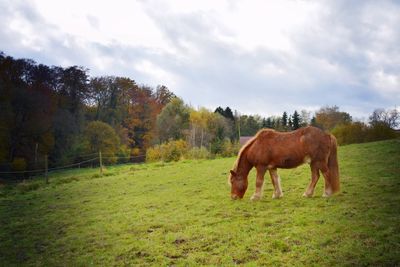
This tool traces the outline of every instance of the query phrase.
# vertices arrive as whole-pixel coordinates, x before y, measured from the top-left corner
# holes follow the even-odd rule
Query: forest
[[[238,140],[240,136],[253,136],[260,128],[271,128],[283,131],[294,130],[302,126],[313,125],[335,134],[340,144],[358,143],[393,138],[397,136],[396,128],[399,124],[399,113],[397,109],[377,109],[372,112],[368,123],[354,121],[349,113],[341,111],[338,106],[326,106],[313,113],[307,110],[295,111],[291,114],[285,111],[281,116],[263,117],[259,115],[245,115],[222,104],[214,110],[191,107],[164,85],[159,85],[155,87],[139,84],[132,78],[111,76],[91,77],[88,68],[77,66],[64,67],[43,65],[30,59],[18,59],[0,52],[0,172],[38,170],[47,156],[50,167],[62,166],[77,162],[81,162],[100,151],[104,154],[106,163],[114,163],[134,161],[178,160],[184,156],[194,158],[202,157],[233,156],[239,148]]]

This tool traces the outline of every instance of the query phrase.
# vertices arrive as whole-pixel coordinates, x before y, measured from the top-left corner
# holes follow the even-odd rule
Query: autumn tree
[[[100,150],[105,158],[105,162],[112,163],[116,163],[116,158],[115,156],[118,151],[120,145],[118,136],[113,128],[109,124],[99,121],[91,121],[86,127],[84,133],[84,145],[86,149],[85,153],[98,153]]]
[[[311,124],[311,112],[304,109],[302,111],[301,109],[300,116],[300,126],[303,127]]]
[[[53,149],[54,143],[52,123],[52,118],[55,112],[56,103],[53,88],[53,70],[43,65],[38,65],[34,62],[30,60],[16,60],[11,57],[2,56],[0,59],[0,104],[2,115],[2,119],[0,123],[0,161],[4,163],[9,162],[13,162],[15,157],[25,161],[26,166],[34,168],[39,155],[41,157]]]
[[[339,107],[335,106],[330,107],[328,106],[322,108],[318,111],[316,112],[315,119],[315,123],[320,127],[326,130],[331,130],[337,125],[350,123],[352,120],[351,116],[348,113],[339,111]]]
[[[187,131],[189,127],[189,123],[190,113],[189,107],[179,98],[173,98],[171,102],[166,105],[161,112],[157,117],[157,129],[160,142],[164,142],[171,139],[176,140],[185,138],[185,131]]]
[[[190,142],[193,147],[200,146],[198,147],[207,146],[209,138],[207,128],[207,124],[210,119],[212,113],[208,110],[205,108],[201,108],[198,110],[194,110],[194,109],[190,111],[190,133],[191,131],[190,138]]]
[[[56,90],[57,96],[57,109],[53,121],[54,137],[55,146],[50,156],[53,162],[58,161],[64,163],[68,163],[74,160],[72,155],[79,153],[80,148],[79,146],[80,142],[79,137],[83,130],[85,125],[85,107],[89,96],[87,68],[73,66],[65,69],[58,67],[54,68],[57,78]]]
[[[371,126],[375,126],[381,124],[387,125],[389,127],[393,129],[394,129],[400,125],[400,113],[396,108],[394,109],[389,110],[381,109],[375,109],[369,118],[369,123]]]
[[[167,86],[163,85],[158,85],[154,94],[154,98],[157,105],[157,114],[159,114],[164,107],[173,99],[176,98],[175,94],[169,90]]]

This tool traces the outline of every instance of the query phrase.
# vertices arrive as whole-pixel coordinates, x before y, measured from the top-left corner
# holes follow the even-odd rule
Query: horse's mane
[[[263,132],[270,131],[275,131],[271,129],[261,129],[263,130],[259,130],[256,135],[247,141],[244,145],[239,151],[238,156],[233,166],[233,169],[236,173],[237,169],[237,168],[244,153],[255,141],[259,135]]]

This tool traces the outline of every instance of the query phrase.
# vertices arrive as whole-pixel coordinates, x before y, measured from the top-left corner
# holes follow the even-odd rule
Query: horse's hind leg
[[[281,186],[279,174],[278,176],[277,171],[276,169],[270,169],[269,171],[271,179],[271,181],[274,187],[274,192],[272,196],[272,198],[279,198],[283,197],[283,194]]]
[[[261,199],[262,195],[264,179],[264,176],[267,169],[265,166],[257,166],[256,168],[257,172],[256,183],[256,190],[252,197],[251,196],[251,200],[257,200]]]
[[[328,197],[332,195],[332,188],[330,182],[329,175],[329,168],[327,167],[321,171],[324,177],[325,183],[324,189],[324,193],[323,193],[322,197]]]
[[[303,195],[305,197],[312,197],[316,185],[320,176],[320,174],[318,168],[315,163],[311,163],[311,175],[312,173],[311,181],[307,189]]]

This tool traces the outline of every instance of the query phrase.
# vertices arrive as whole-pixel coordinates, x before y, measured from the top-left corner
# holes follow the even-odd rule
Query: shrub
[[[206,159],[211,158],[211,153],[204,147],[194,147],[187,151],[185,158],[190,159]]]
[[[190,159],[209,159],[214,157],[216,151],[219,155],[225,157],[229,157],[237,155],[240,148],[240,144],[235,142],[236,143],[231,143],[229,139],[225,139],[224,141],[217,140],[214,147],[215,152],[213,153],[204,147],[194,147],[188,150],[188,143],[182,140],[171,141],[147,149],[146,154],[146,161],[148,162],[165,161],[163,162],[177,161],[183,158]]]
[[[382,140],[397,138],[396,131],[389,127],[387,124],[383,123],[376,123],[368,129],[366,136],[366,141],[375,141]]]
[[[332,134],[336,137],[339,144],[342,145],[355,143],[359,143],[376,141],[396,138],[396,132],[385,123],[376,123],[372,126],[368,126],[361,122],[355,122],[353,123],[343,124],[335,127],[332,131]]]
[[[358,122],[353,122],[355,123],[344,124],[337,126],[332,130],[332,134],[336,137],[339,145],[342,145],[356,143],[361,143],[366,141],[366,137],[368,129],[368,128],[364,123]]]
[[[225,157],[229,157],[236,156],[238,153],[240,149],[240,143],[236,142],[232,142],[228,139],[225,139],[222,146],[221,156]]]
[[[223,139],[225,140],[220,140],[218,139],[213,141],[211,148],[211,152],[214,154],[224,157],[229,157],[237,155],[238,152],[240,148],[240,144],[236,142],[232,143],[228,138]]]
[[[158,145],[151,148],[147,149],[146,156],[146,161],[148,162],[152,162],[161,160],[165,162],[176,161],[180,160],[183,156],[187,153],[188,147],[186,142],[182,140],[177,140],[175,141],[170,141],[161,145]]]
[[[181,140],[176,140],[178,141],[171,141],[162,145],[161,146],[161,156],[163,161],[167,162],[180,160],[186,152],[187,150],[187,144],[185,141]]]
[[[161,154],[162,156],[161,150],[161,146],[159,145],[157,145],[153,147],[147,149],[146,154],[146,161],[149,162],[153,162],[160,161],[162,159]]]
[[[13,171],[25,171],[27,167],[27,164],[25,159],[24,158],[16,157],[12,162],[11,167]]]
[[[222,154],[223,146],[223,142],[224,144],[223,140],[219,139],[214,139],[211,144],[210,147],[211,153],[215,155],[220,155]]]
[[[118,161],[118,163],[124,163],[129,162],[130,156],[130,149],[125,145],[121,145],[117,153]]]

